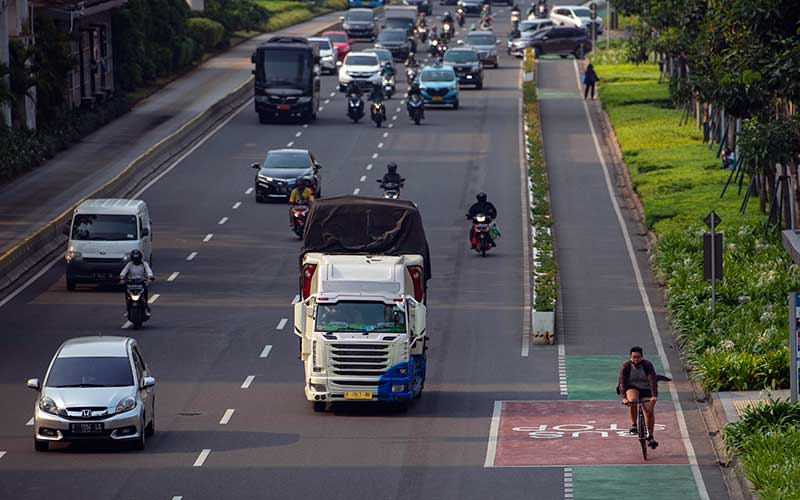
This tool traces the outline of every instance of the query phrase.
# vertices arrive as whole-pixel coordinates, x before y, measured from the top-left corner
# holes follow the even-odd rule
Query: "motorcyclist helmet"
[[[395,162],[390,162],[387,166],[387,172],[393,174],[397,172],[398,165]]]
[[[130,258],[132,263],[136,265],[141,265],[143,260],[143,255],[141,251],[137,249],[135,249],[130,252]]]
[[[297,180],[296,187],[297,188],[302,192],[307,186],[307,181],[305,178],[301,178]]]
[[[476,197],[478,202],[481,203],[485,203],[487,200],[487,194],[484,192],[479,192]]]

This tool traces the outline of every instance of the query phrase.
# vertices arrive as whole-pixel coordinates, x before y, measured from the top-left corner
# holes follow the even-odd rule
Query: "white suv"
[[[591,18],[591,10],[586,7],[570,5],[561,5],[553,8],[551,12],[550,17],[554,24],[560,26],[572,26],[585,29],[591,35],[591,26],[594,21],[597,27],[597,35],[601,34],[603,30],[603,23],[602,18],[598,16],[593,22]]]
[[[339,83],[340,91],[345,92],[348,84],[354,81],[363,88],[370,89],[374,86],[380,86],[382,82],[381,69],[381,63],[378,55],[374,53],[356,52],[347,55],[339,71]]]

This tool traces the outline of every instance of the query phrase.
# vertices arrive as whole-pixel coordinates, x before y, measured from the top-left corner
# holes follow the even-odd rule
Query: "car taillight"
[[[421,266],[408,266],[408,271],[412,280],[414,291],[414,296],[415,300],[419,302],[423,302],[424,294],[424,281],[423,270]]]
[[[310,295],[311,285],[312,279],[316,269],[317,265],[315,264],[305,264],[302,269],[302,300],[307,299]]]

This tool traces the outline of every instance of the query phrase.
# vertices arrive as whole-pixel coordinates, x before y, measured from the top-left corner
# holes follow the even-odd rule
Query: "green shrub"
[[[278,13],[271,16],[265,28],[265,31],[270,32],[276,31],[292,25],[297,24],[311,19],[315,16],[310,10],[304,9],[297,9]]]
[[[199,44],[207,51],[216,48],[222,40],[225,33],[225,28],[219,22],[209,19],[201,17],[195,17],[187,20],[186,25],[189,35],[195,42]]]
[[[270,12],[257,2],[252,0],[207,0],[204,16],[221,24],[224,28],[225,32],[223,40],[223,46],[227,43],[231,35],[237,31],[255,31],[260,30],[269,19]]]
[[[760,404],[747,408],[742,414],[739,421],[727,425],[724,430],[724,437],[726,446],[733,450],[742,450],[747,448],[750,437],[760,431],[789,429],[800,425],[800,403],[783,400],[771,400],[767,403]]]

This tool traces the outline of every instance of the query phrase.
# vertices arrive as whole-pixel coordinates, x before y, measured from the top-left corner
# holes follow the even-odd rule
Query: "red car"
[[[321,35],[328,38],[335,47],[337,51],[339,61],[343,61],[345,57],[351,50],[351,42],[345,31],[326,31]]]

